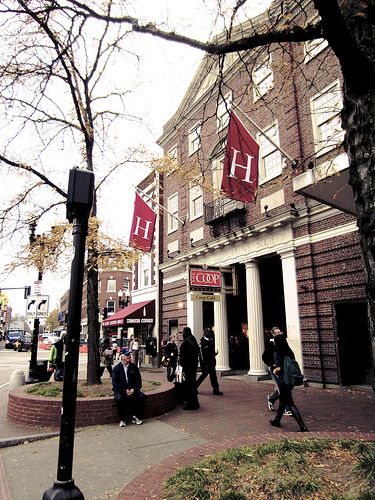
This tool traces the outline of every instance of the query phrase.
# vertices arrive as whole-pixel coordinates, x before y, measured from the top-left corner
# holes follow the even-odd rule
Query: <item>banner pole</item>
[[[232,103],[233,107],[235,108],[243,114],[246,118],[263,136],[276,148],[281,152],[281,154],[293,164],[297,162],[289,155],[276,143],[253,121],[241,108],[234,103]]]

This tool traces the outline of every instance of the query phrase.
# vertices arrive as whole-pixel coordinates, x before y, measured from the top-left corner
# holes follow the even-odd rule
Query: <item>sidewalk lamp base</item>
[[[65,482],[61,482],[56,480],[53,486],[44,492],[42,500],[84,500],[84,496],[77,486],[76,488],[73,480]]]

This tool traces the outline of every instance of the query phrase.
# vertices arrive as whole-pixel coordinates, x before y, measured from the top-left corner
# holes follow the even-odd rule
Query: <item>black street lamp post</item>
[[[67,219],[73,223],[73,236],[74,256],[71,267],[71,273],[69,297],[69,309],[66,340],[66,349],[64,361],[64,376],[62,402],[57,479],[52,487],[44,492],[42,500],[62,500],[71,499],[84,500],[83,494],[75,485],[72,476],[74,440],[77,390],[78,368],[80,336],[81,309],[83,286],[85,245],[88,228],[88,220],[93,201],[94,174],[88,170],[70,169],[67,205]]]
[[[40,381],[40,373],[38,369],[37,358],[38,341],[40,321],[38,317],[34,318],[32,339],[31,348],[31,355],[29,365],[29,374],[28,378],[27,383],[34,383]],[[38,236],[35,235],[36,223],[33,221],[29,223],[30,236],[29,237],[30,247],[34,244]],[[38,282],[41,283],[42,279],[42,274],[41,270],[38,270]]]
[[[130,296],[128,292],[125,292],[125,293],[120,289],[117,294],[118,296],[119,306],[122,310],[125,306],[126,308],[129,304],[129,298]],[[122,300],[122,299],[124,295],[126,299]]]

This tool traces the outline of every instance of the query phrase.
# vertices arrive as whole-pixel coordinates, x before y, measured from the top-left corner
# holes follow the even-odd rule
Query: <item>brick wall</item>
[[[335,303],[358,300],[365,300],[365,276],[363,270],[363,264],[357,232],[345,235],[297,247],[296,254],[297,282],[299,294],[299,305],[301,332],[305,375],[309,381],[321,381],[323,371],[325,382],[330,383],[338,383],[338,370],[337,339],[335,327]]]
[[[61,400],[53,398],[39,397],[26,393],[26,386],[17,387],[10,392],[8,398],[8,410],[7,415],[9,420],[20,424],[24,424],[37,427],[59,427],[61,415]],[[103,398],[77,398],[76,417],[76,427],[109,424],[114,423],[118,421],[118,416],[113,397],[107,397]],[[148,392],[145,404],[145,418],[150,418],[161,415],[170,411],[174,408],[174,387],[165,385],[157,390]]]

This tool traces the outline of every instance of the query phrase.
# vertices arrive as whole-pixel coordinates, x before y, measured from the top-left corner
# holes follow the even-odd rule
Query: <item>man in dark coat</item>
[[[142,385],[142,379],[139,369],[135,364],[131,362],[131,353],[129,349],[123,348],[120,352],[120,358],[121,362],[116,365],[112,373],[112,382],[115,400],[120,419],[119,427],[125,427],[129,420],[137,425],[143,424],[142,420],[145,397],[145,394],[141,391]]]
[[[197,381],[197,389],[203,381],[209,374],[210,380],[214,395],[223,395],[223,392],[220,391],[216,371],[216,358],[217,352],[215,349],[215,345],[214,332],[210,328],[206,328],[200,342],[201,349],[202,363],[202,372],[200,376]]]
[[[180,362],[185,379],[184,382],[184,389],[186,404],[183,409],[186,410],[196,410],[199,408],[199,404],[197,394],[196,377],[197,375],[198,361],[200,357],[200,351],[199,346],[189,327],[185,327],[183,330],[183,341],[180,347]]]

